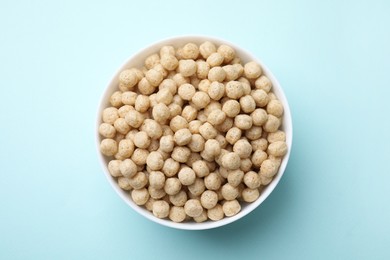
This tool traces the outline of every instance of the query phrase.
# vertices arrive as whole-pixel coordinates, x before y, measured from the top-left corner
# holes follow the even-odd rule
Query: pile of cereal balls
[[[251,203],[258,199],[263,187],[271,182],[274,176],[278,171],[282,158],[287,153],[286,136],[280,129],[283,106],[272,91],[272,84],[269,78],[262,74],[262,68],[254,61],[243,64],[232,47],[225,45],[217,46],[211,42],[207,41],[199,45],[189,43],[176,49],[172,46],[163,46],[159,52],[147,57],[142,68],[129,68],[120,72],[118,89],[110,97],[111,106],[104,109],[102,113],[102,123],[99,128],[99,132],[102,137],[100,148],[102,154],[109,158],[108,169],[123,190],[129,191],[134,202],[150,211],[158,218],[167,218],[175,222],[191,221],[202,222],[207,220],[218,221],[225,217],[233,216],[240,212],[242,203]]]

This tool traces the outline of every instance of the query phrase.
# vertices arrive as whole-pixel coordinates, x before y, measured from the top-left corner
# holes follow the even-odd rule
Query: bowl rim
[[[269,196],[276,187],[285,171],[289,160],[292,148],[293,130],[291,111],[285,94],[279,82],[266,65],[258,58],[250,52],[231,42],[214,36],[200,35],[188,35],[174,36],[159,40],[152,43],[138,51],[134,52],[130,57],[125,60],[119,68],[115,72],[106,86],[101,96],[96,115],[96,124],[94,130],[95,131],[96,149],[101,166],[106,177],[114,190],[125,203],[141,215],[154,222],[168,227],[185,230],[205,230],[220,227],[231,223],[246,216],[263,203]],[[108,170],[105,157],[100,151],[100,145],[101,137],[98,130],[101,123],[101,114],[108,101],[109,95],[113,93],[112,89],[120,72],[129,66],[127,65],[139,56],[147,56],[158,51],[158,49],[165,45],[175,45],[175,41],[184,43],[193,42],[200,42],[209,41],[217,45],[225,44],[231,46],[236,52],[248,57],[261,65],[263,73],[271,80],[273,86],[272,88],[275,94],[282,103],[284,108],[283,122],[282,126],[286,134],[286,142],[289,149],[283,158],[277,174],[261,193],[259,198],[255,201],[246,205],[239,213],[231,217],[226,217],[217,221],[208,221],[200,223],[192,222],[187,222],[177,223],[167,219],[160,219],[155,216],[144,208],[135,204],[131,199],[129,194],[125,195],[129,191],[123,191],[118,185],[115,179],[111,175]],[[183,45],[178,43],[177,45]]]

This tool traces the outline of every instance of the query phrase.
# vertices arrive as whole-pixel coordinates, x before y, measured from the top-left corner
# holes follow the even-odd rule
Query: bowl
[[[102,96],[98,110],[95,130],[96,134],[96,141],[98,156],[104,172],[110,184],[122,200],[134,210],[146,218],[159,224],[173,228],[188,230],[202,230],[220,227],[238,220],[250,213],[255,209],[268,197],[278,184],[286,168],[289,159],[292,143],[292,119],[288,102],[281,86],[275,77],[263,62],[249,52],[234,44],[218,38],[206,36],[196,36],[179,36],[159,41],[139,51],[127,60],[117,71],[112,78]],[[273,92],[282,103],[284,107],[284,114],[281,128],[286,134],[286,141],[288,148],[288,152],[284,157],[277,173],[271,183],[264,188],[258,199],[254,202],[241,204],[242,208],[240,212],[236,215],[231,217],[226,217],[218,221],[208,221],[200,223],[190,222],[176,223],[167,219],[160,219],[144,208],[135,204],[130,197],[129,192],[121,189],[118,185],[114,177],[110,176],[107,166],[109,160],[105,156],[101,154],[99,146],[102,139],[98,132],[98,128],[102,121],[101,117],[103,109],[109,105],[109,99],[112,93],[117,90],[118,83],[118,77],[121,71],[127,68],[136,67],[141,68],[145,59],[150,55],[159,51],[160,48],[165,45],[171,45],[176,48],[190,42],[192,42],[199,45],[205,41],[210,41],[217,45],[226,44],[234,48],[243,63],[253,60],[259,63],[262,68],[263,72],[271,81],[273,85]]]

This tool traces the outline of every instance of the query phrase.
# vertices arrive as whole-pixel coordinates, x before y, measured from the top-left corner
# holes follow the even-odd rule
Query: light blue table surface
[[[390,79],[390,1],[384,1],[160,1],[20,1],[2,0],[0,4],[0,153],[0,259],[390,259]],[[124,60],[145,46],[163,38],[186,34],[203,34],[226,39],[256,54],[273,72],[281,83],[290,102],[294,124],[294,139],[289,165],[279,185],[265,202],[251,214],[237,222],[217,229],[205,231],[182,231],[161,226],[142,217],[120,200],[107,181],[99,164],[95,148],[95,116],[99,100],[110,78]]]

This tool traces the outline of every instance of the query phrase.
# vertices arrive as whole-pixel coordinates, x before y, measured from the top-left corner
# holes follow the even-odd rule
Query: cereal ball
[[[140,148],[144,148],[144,149],[148,147],[149,146],[151,141],[150,140],[149,136],[143,131],[139,131],[139,132],[135,134],[133,141],[135,146]]]
[[[241,197],[242,195],[242,199],[246,202],[248,202],[250,203],[255,201],[259,198],[260,194],[258,189],[254,189],[246,188],[242,191]]]
[[[150,138],[160,138],[162,135],[162,129],[161,125],[156,122],[155,120],[149,119],[145,119],[140,129],[141,131],[145,131]]]
[[[205,143],[205,145],[204,152],[211,156],[216,156],[220,154],[221,150],[221,148],[218,141],[214,139],[208,139]]]
[[[251,144],[254,151],[256,150],[260,150],[264,151],[266,150],[268,146],[268,141],[264,138],[262,138],[257,140],[251,141]]]
[[[145,173],[143,172],[139,172],[131,178],[129,178],[130,185],[135,189],[140,189],[144,188],[147,184],[148,182],[148,178],[147,178]]]
[[[144,204],[145,208],[149,211],[152,211],[153,204],[156,200],[151,197],[149,197],[148,201]]]
[[[245,158],[247,159],[242,159],[241,161],[240,170],[243,170],[241,171],[246,172],[252,169],[252,163],[251,158]]]
[[[228,174],[227,179],[229,184],[233,187],[237,187],[242,181],[244,176],[244,172],[243,171],[238,169],[239,170],[228,171]]]
[[[188,105],[186,106],[185,106],[181,113],[182,117],[186,119],[188,123],[196,119],[198,111],[193,107]]]
[[[232,127],[226,134],[226,138],[225,136],[227,142],[233,145],[240,139],[242,134],[242,130],[236,127]]]
[[[263,161],[267,159],[267,153],[261,150],[256,150],[253,154],[251,160],[253,165],[257,167],[260,167]]]
[[[207,59],[211,54],[216,52],[216,46],[212,43],[208,41],[206,41],[199,46],[199,50],[201,55],[204,59]]]
[[[131,110],[135,110],[133,109],[135,108],[129,105],[124,105],[118,109],[118,114],[120,118],[125,118],[126,114]]]
[[[176,161],[181,163],[185,163],[188,159],[191,153],[190,149],[186,147],[175,147],[172,152],[171,157]]]
[[[255,86],[257,89],[261,89],[268,93],[271,89],[272,88],[272,84],[270,80],[266,76],[262,75],[255,81]]]
[[[255,102],[258,107],[264,107],[268,104],[269,98],[267,94],[264,90],[258,89],[251,92],[251,95]]]
[[[122,100],[122,93],[121,91],[117,91],[115,92],[111,95],[110,100],[109,100],[111,104],[113,107],[117,107],[117,108],[123,105]]]
[[[234,170],[239,169],[240,165],[240,158],[238,154],[233,152],[230,152],[226,154],[222,157],[222,163],[223,167],[230,170]]]
[[[268,118],[266,122],[263,127],[265,131],[270,132],[268,133],[275,132],[276,132],[280,126],[281,123],[279,119],[276,117],[272,115],[268,115]]]
[[[174,136],[174,140],[177,145],[182,146],[187,145],[192,139],[192,135],[188,128],[182,128],[184,129],[179,129],[179,130],[175,132]]]
[[[281,117],[283,114],[283,107],[282,103],[278,100],[270,100],[267,105],[267,110],[268,114],[271,114],[277,117]]]
[[[150,105],[150,101],[148,96],[142,95],[138,95],[135,102],[135,110],[136,110],[142,113],[145,112],[149,109]]]
[[[164,187],[165,192],[169,195],[174,195],[180,192],[182,186],[180,181],[179,179],[174,177],[171,177],[166,179]]]
[[[271,143],[268,147],[268,154],[278,157],[284,156],[287,152],[287,146],[286,142],[282,141],[278,141]]]
[[[210,80],[206,79],[204,79],[200,81],[198,87],[199,90],[204,92],[207,93],[211,83]]]
[[[132,161],[139,166],[145,165],[146,164],[146,160],[149,154],[149,151],[145,149],[144,149],[139,148],[135,149],[132,156],[131,157]]]
[[[156,121],[160,123],[164,123],[165,121],[169,119],[170,115],[170,110],[166,105],[162,103],[159,103],[153,108],[152,113],[153,117]]]
[[[125,119],[126,123],[130,125],[132,127],[137,128],[141,126],[144,121],[144,116],[139,112],[135,110],[131,110],[126,114]]]
[[[168,106],[169,112],[169,118],[167,119],[171,119],[181,114],[182,112],[182,107],[180,105],[173,103]]]
[[[220,110],[222,109],[222,105],[217,101],[211,100],[211,102],[207,105],[208,106],[204,108],[204,112],[207,117],[211,112],[212,112],[217,109]]]
[[[196,174],[197,177],[202,178],[208,175],[209,173],[209,169],[205,161],[201,160],[197,160],[199,161],[194,162],[192,166],[192,168]]]
[[[171,91],[168,87],[166,87],[159,90],[156,95],[156,102],[158,103],[162,103],[166,105],[167,105],[171,104],[173,99],[173,95]],[[176,89],[176,86],[175,87]]]
[[[191,136],[191,140],[188,145],[187,145],[192,152],[199,152],[203,151],[205,143],[205,141],[203,137],[199,134],[194,134]]]
[[[226,77],[225,79],[226,81],[230,81],[238,79],[240,75],[239,73],[240,73],[238,69],[233,65],[225,65],[227,66],[223,66],[223,70],[224,69],[226,73]]]
[[[207,120],[207,116],[204,110],[201,110],[198,112],[197,119],[198,120],[202,122],[202,124],[206,122]]]
[[[173,55],[163,55],[160,60],[161,64],[165,69],[170,71],[175,70],[178,66],[179,62],[175,56]]]
[[[130,129],[130,127],[126,122],[124,118],[119,118],[114,122],[114,126],[117,132],[121,134],[125,134],[124,135],[128,133]]]
[[[186,163],[186,164],[192,168],[193,167],[193,163],[195,163],[197,161],[202,160],[202,158],[200,154],[196,152],[192,152],[189,158]]]
[[[274,176],[277,172],[278,171],[278,167],[277,166],[273,160],[267,159],[262,162],[260,169],[260,175],[266,177],[270,178]]]
[[[218,134],[217,130],[209,123],[207,122],[203,124],[199,127],[199,131],[203,138],[207,140],[210,139],[214,139]]]
[[[177,94],[178,95],[174,95],[172,102],[173,103],[179,105],[181,108],[184,104],[184,100]]]
[[[267,112],[263,109],[259,108],[255,110],[251,113],[251,115],[253,123],[253,125],[258,126],[263,126],[267,120],[268,118]]]
[[[273,179],[273,177],[267,177],[260,175],[261,183],[263,185],[268,185]]]
[[[239,191],[237,187],[230,185],[232,184],[227,183],[222,186],[221,191],[222,195],[225,200],[233,200],[237,198],[239,194]]]
[[[162,136],[160,139],[160,145],[159,149],[160,149],[164,152],[168,152],[166,153],[172,152],[174,147],[174,143],[173,136],[171,135],[165,135],[167,136]]]
[[[157,189],[151,186],[149,186],[148,189],[148,191],[150,195],[150,197],[156,200],[162,199],[165,195],[166,197],[166,192],[161,188],[162,189]]]
[[[196,61],[197,68],[196,71],[196,75],[198,79],[205,79],[209,76],[208,75],[210,69],[210,65],[206,62],[202,60],[197,60],[199,61]]]
[[[119,118],[118,109],[114,107],[109,107],[104,109],[102,115],[102,119],[104,123],[113,124]]]
[[[217,205],[213,208],[207,210],[207,214],[208,218],[214,221],[216,221],[220,220],[224,217],[224,213],[221,205],[219,204],[215,204]]]
[[[151,69],[152,68],[156,65],[160,63],[160,58],[158,54],[154,54],[150,56],[145,59],[145,66],[147,69]]]
[[[237,99],[241,98],[244,94],[244,90],[242,86],[241,82],[237,81],[230,81],[226,84],[225,88],[226,94],[229,98],[233,99]]]
[[[188,186],[194,183],[195,182],[196,176],[195,171],[188,167],[184,167],[179,171],[178,176],[179,179],[182,184]]]
[[[208,190],[218,190],[220,188],[221,184],[221,179],[219,175],[217,173],[213,172],[212,172],[204,178],[204,182],[205,186]]]
[[[168,126],[170,125],[164,125],[162,126],[163,134],[164,136],[169,135],[173,135],[174,133],[170,127]]]
[[[169,213],[169,219],[173,221],[174,222],[179,223],[184,221],[186,217],[186,215],[185,211],[183,207],[172,206]]]
[[[170,45],[165,45],[167,46],[163,46],[160,50],[160,55],[161,57],[165,55],[175,55],[175,49],[174,47]]]
[[[120,163],[119,167],[121,174],[125,177],[130,178],[136,175],[137,171],[137,165],[130,159],[125,159]]]
[[[215,67],[211,68],[208,74],[208,78],[211,82],[214,81],[223,82],[226,76],[226,72],[224,71],[222,67],[216,66],[218,67]]]
[[[110,124],[106,123],[102,123],[99,127],[99,134],[106,138],[114,138],[116,133],[116,129]]]
[[[180,73],[176,73],[178,74],[175,74],[172,78],[174,82],[175,82],[177,86],[180,86],[186,83],[189,83],[190,82],[189,78],[185,77]]]
[[[250,95],[246,95],[240,98],[240,104],[242,111],[244,111],[246,113],[252,113],[256,108],[256,104],[252,96]]]
[[[208,219],[207,214],[208,213],[204,210],[201,215],[198,216],[193,218],[194,221],[198,223],[204,222]]]
[[[235,126],[243,130],[246,130],[251,128],[253,123],[252,120],[251,116],[243,114],[242,114],[235,116],[234,122]]]
[[[214,125],[218,125],[222,124],[225,120],[226,118],[226,114],[221,110],[219,109],[217,109],[213,111],[208,115],[207,120],[210,124]]]
[[[195,61],[193,60],[180,60],[178,70],[183,77],[189,77],[196,74],[197,65]]]
[[[151,85],[155,87],[159,85],[162,82],[163,78],[164,78],[162,73],[154,68],[152,68],[145,73],[145,77]]]
[[[160,171],[151,171],[149,174],[149,185],[154,188],[157,189],[161,189],[164,187],[165,181],[165,175]]]
[[[159,152],[155,151],[151,152],[150,152],[147,158],[146,162],[148,167],[150,167],[151,170],[156,171],[162,169],[163,165],[164,165],[164,161],[162,156]]]
[[[245,76],[249,79],[254,79],[260,77],[261,73],[262,73],[262,69],[261,69],[260,65],[253,61],[245,64],[244,68],[244,72]]]
[[[146,188],[142,188],[142,189],[133,190],[131,193],[131,196],[134,202],[138,205],[143,205],[148,201],[149,197],[149,193],[147,189]]]
[[[123,104],[128,105],[134,106],[135,105],[135,101],[137,97],[137,93],[131,91],[127,91],[122,93],[121,100]]]
[[[219,100],[223,97],[225,92],[225,88],[224,84],[216,81],[215,81],[211,83],[208,89],[208,94],[211,99],[215,100]]]
[[[170,195],[169,198],[170,202],[175,206],[181,207],[184,206],[187,200],[187,195],[185,191],[183,190],[181,190],[181,191],[174,195]]]
[[[203,192],[200,199],[201,205],[206,209],[210,209],[215,207],[218,202],[218,197],[217,193],[213,191],[208,190],[204,192]]]
[[[227,201],[223,204],[222,208],[225,215],[225,216],[230,217],[236,215],[239,211],[240,213],[241,207],[238,201],[236,200],[229,200],[231,201]]]
[[[259,174],[253,171],[248,171],[250,172],[245,173],[243,180],[246,186],[252,189],[256,189],[256,188],[260,187],[261,182]]]
[[[215,128],[219,131],[223,133],[227,133],[226,132],[233,127],[234,122],[232,118],[228,117],[227,117],[222,124],[216,125]]]
[[[122,174],[120,170],[120,166],[121,162],[120,160],[112,160],[110,161],[109,161],[108,165],[108,169],[110,173],[113,177],[118,177],[122,176]]]
[[[277,131],[272,133],[268,133],[267,138],[268,142],[272,143],[275,142],[280,141],[285,142],[286,140],[286,135],[283,131],[279,130]]]
[[[125,138],[128,139],[132,140],[133,142],[135,134],[139,132],[137,129],[133,129],[131,130],[126,134]]]
[[[233,147],[233,151],[237,154],[238,154],[241,159],[249,158],[252,152],[252,146],[248,141],[244,139],[241,139],[234,143]]]
[[[184,209],[186,214],[191,217],[196,217],[202,214],[203,210],[202,206],[199,200],[195,199],[189,199],[185,204]]]
[[[153,93],[155,89],[155,88],[145,77],[141,79],[138,84],[138,89],[141,94],[145,95],[149,95]]]
[[[171,119],[170,124],[170,128],[175,132],[176,132],[181,129],[188,128],[188,123],[186,119],[184,117],[180,116],[175,116],[175,117]]]
[[[214,67],[219,66],[223,63],[224,57],[220,54],[216,52],[214,53],[213,53],[208,57],[206,61],[210,66],[210,67]]]
[[[240,106],[239,102],[235,100],[229,100],[225,102],[222,107],[222,111],[229,117],[236,117],[240,112],[241,107]]]
[[[122,189],[128,191],[132,189],[132,186],[130,184],[130,179],[125,177],[119,177],[117,181],[118,181],[118,186]]]
[[[253,126],[253,127],[245,131],[245,136],[250,140],[256,140],[260,138],[261,138],[262,134],[262,128],[258,126]]]
[[[123,71],[122,71],[119,76],[119,82],[127,88],[127,89],[131,89],[137,84],[138,80],[136,73],[134,71],[127,69]]]
[[[230,63],[235,57],[235,53],[234,49],[227,45],[223,45],[225,44],[218,46],[218,53],[222,55],[224,58],[224,63]]]
[[[199,196],[203,193],[205,189],[205,185],[204,180],[200,178],[196,178],[195,182],[192,185],[188,186],[188,190],[191,191],[189,192],[195,196]]]
[[[186,83],[181,85],[180,85],[178,89],[178,95],[184,100],[191,100],[194,95],[196,91],[194,86],[190,84]]]
[[[116,154],[118,150],[118,145],[116,141],[112,139],[103,139],[101,142],[100,146],[100,150],[104,155],[108,156],[112,156]]]
[[[193,43],[187,43],[183,48],[183,54],[182,52],[183,58],[187,59],[191,59],[193,60],[197,59],[197,58],[199,54],[199,49],[197,45]]]
[[[180,163],[171,158],[167,158],[169,159],[165,160],[164,165],[162,170],[164,174],[168,177],[171,177],[177,174],[179,170],[180,166]]]
[[[170,210],[169,204],[166,201],[162,200],[158,200],[160,201],[155,201],[153,204],[153,215],[159,218],[164,218],[168,217]]]
[[[201,91],[197,91],[193,96],[191,100],[193,105],[198,109],[202,109],[206,107],[210,102],[210,98],[207,93]]]

